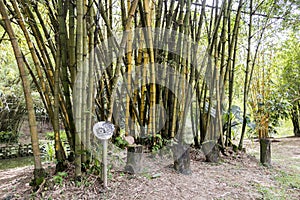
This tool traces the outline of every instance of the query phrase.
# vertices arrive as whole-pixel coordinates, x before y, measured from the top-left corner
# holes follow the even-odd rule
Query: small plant
[[[113,143],[118,147],[122,149],[123,149],[128,146],[128,142],[120,136],[118,136],[115,138],[114,139]]]
[[[46,160],[52,161],[55,155],[55,151],[54,147],[53,142],[48,142],[48,143],[44,145],[44,153]]]
[[[125,174],[126,173],[122,172],[120,174],[121,177],[125,176]]]
[[[160,134],[156,134],[155,137],[155,144],[152,144],[152,148],[151,149],[153,153],[157,153],[159,150],[160,149],[163,147],[163,140],[161,135]],[[153,143],[153,137],[150,133],[148,136],[148,140],[151,144],[151,140]]]
[[[141,175],[144,175],[142,176],[150,180],[151,178],[152,180],[152,178],[151,174],[150,174],[146,172],[145,172]]]
[[[37,198],[36,197],[36,192],[34,192],[30,194],[30,197],[33,199]]]
[[[97,159],[94,159],[94,163],[89,170],[89,173],[97,175],[101,174],[102,172],[101,162]]]
[[[111,173],[112,165],[109,165],[108,168],[108,179],[111,180],[112,180],[113,176],[112,171]]]
[[[69,175],[65,172],[58,172],[57,175],[54,176],[53,179],[55,183],[55,184],[59,184],[61,187],[64,179],[64,178],[68,176]]]
[[[82,184],[82,182],[78,180],[75,182],[76,187],[80,187]]]
[[[75,183],[76,187],[82,187],[80,186],[88,187],[92,184],[91,183],[88,179],[87,177],[81,177],[81,179],[80,180],[76,180]]]

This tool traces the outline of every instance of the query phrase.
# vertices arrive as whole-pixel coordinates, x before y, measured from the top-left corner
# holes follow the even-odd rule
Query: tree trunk
[[[129,172],[130,173],[138,173],[142,172],[142,160],[143,146],[141,145],[132,145],[127,147],[127,162],[125,167],[125,171]]]
[[[300,128],[299,119],[300,115],[299,110],[299,103],[298,106],[296,105],[293,106],[291,114],[291,119],[293,124],[294,130],[294,136],[299,137],[300,137]]]
[[[60,83],[60,69],[65,68],[63,71],[66,71],[66,57],[65,52],[61,50],[67,49],[65,47],[65,30],[61,27],[64,26],[63,5],[62,1],[60,1],[58,7],[58,16],[60,24],[60,25],[58,33],[59,33],[56,37],[57,44],[56,58],[56,62],[54,76],[54,115],[53,126],[55,137],[55,152],[57,161],[56,170],[57,172],[62,171],[66,168],[65,161],[66,157],[61,141],[60,137],[59,116],[59,111],[60,105],[59,101]],[[69,98],[69,91],[68,93],[64,93],[68,95],[68,96],[65,95],[66,98]],[[66,73],[68,72],[65,72],[62,74]]]
[[[174,162],[174,169],[178,172],[183,174],[188,175],[192,173],[190,169],[190,146],[188,145],[176,144],[172,147]]]
[[[253,0],[250,0],[250,10],[249,21],[248,40],[247,57],[245,74],[244,89],[243,109],[243,120],[241,136],[238,148],[240,150],[242,150],[244,137],[246,130],[247,118],[246,120],[247,108],[248,90],[247,90],[249,82],[249,74],[251,58],[251,47],[252,31],[252,27],[253,11],[252,13],[253,7]]]
[[[202,150],[206,158],[207,163],[208,162],[212,162],[215,163],[219,162],[220,155],[218,145],[214,140],[209,140],[211,141],[207,141],[202,144]]]
[[[264,138],[260,139],[260,162],[265,166],[270,166],[271,164],[271,140],[267,138]]]

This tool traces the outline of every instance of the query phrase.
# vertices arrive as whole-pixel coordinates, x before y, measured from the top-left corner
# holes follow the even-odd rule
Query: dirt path
[[[22,194],[27,193],[30,191],[31,187],[29,186],[30,178],[31,173],[32,175],[33,167],[21,167],[23,168],[18,168],[2,171],[0,171],[0,199],[10,199],[15,198],[22,197]]]
[[[191,168],[193,172],[191,175],[184,175],[176,173],[172,168],[172,159],[168,156],[158,156],[152,157],[145,154],[144,159],[144,173],[136,176],[124,173],[116,168],[112,169],[109,174],[109,189],[104,191],[100,187],[101,184],[97,176],[91,176],[86,179],[79,185],[75,186],[76,183],[72,180],[73,175],[68,171],[69,177],[63,181],[62,185],[44,185],[44,191],[38,193],[35,198],[40,199],[76,199],[142,199],[146,200],[151,199],[246,199],[300,199],[300,176],[299,183],[294,180],[300,174],[300,138],[282,138],[272,143],[272,157],[273,167],[269,169],[260,165],[257,160],[259,147],[257,142],[246,142],[247,154],[238,154],[232,153],[230,156],[222,158],[222,162],[218,164],[213,164],[204,162],[204,155],[199,151],[193,150],[192,155]],[[30,199],[30,187],[28,184],[32,171],[32,167],[27,167],[4,171],[0,171],[0,199],[5,199],[5,197],[12,197],[6,199]],[[288,186],[279,181],[281,177],[290,177],[294,185]],[[288,172],[285,176],[281,176],[284,171]],[[297,176],[288,176],[289,174]],[[50,174],[54,172],[50,170]]]

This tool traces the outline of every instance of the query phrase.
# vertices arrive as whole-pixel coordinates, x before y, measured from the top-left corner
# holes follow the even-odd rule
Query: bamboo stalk
[[[92,127],[94,108],[94,83],[95,77],[94,79],[95,73],[94,67],[95,63],[95,52],[94,41],[95,37],[94,36],[95,26],[93,20],[95,14],[94,11],[93,6],[93,2],[94,1],[90,0],[88,6],[89,4],[89,10],[88,14],[89,20],[89,33],[88,31],[90,41],[89,44],[89,50],[88,69],[89,67],[88,74],[88,82],[87,101],[87,105],[86,126],[86,148],[89,152],[87,155],[87,163],[89,163],[91,158],[90,156],[91,146],[90,142],[90,138]]]
[[[132,73],[132,27],[130,22],[128,27],[126,27],[125,31],[128,31],[127,40],[126,55],[127,63],[126,61],[127,67],[127,90],[130,92],[126,94],[126,101],[125,120],[125,135],[131,135],[130,128],[130,123],[133,123],[130,120],[130,108],[131,100],[130,95],[133,95],[129,93],[131,92],[131,91],[132,79],[131,81]],[[130,9],[131,5],[131,4],[130,0],[127,1],[128,10]]]
[[[31,136],[31,141],[33,150],[34,158],[34,176],[35,180],[42,178],[43,180],[44,176],[44,170],[42,166],[40,154],[39,144],[35,114],[33,100],[31,95],[30,86],[27,73],[25,69],[24,64],[23,57],[19,46],[17,41],[18,41],[15,34],[13,29],[4,4],[3,0],[0,0],[0,12],[2,16],[3,22],[4,20],[6,30],[9,36],[14,52],[17,62],[22,82],[23,90],[25,98],[26,106],[26,107],[28,111],[29,125]],[[37,186],[38,184],[36,180]]]
[[[75,177],[80,178],[82,174],[81,173],[81,141],[82,132],[81,125],[82,115],[82,111],[81,107],[83,99],[82,98],[83,84],[82,80],[83,74],[83,12],[84,8],[83,0],[76,0],[77,15],[76,32],[76,60],[77,72],[74,91],[73,94],[75,121],[76,128],[75,139]]]
[[[83,36],[82,34],[83,45],[82,54],[83,58],[81,68],[82,66],[82,87],[81,85],[82,93],[81,91],[82,97],[81,112],[82,116],[81,127],[81,152],[82,150],[81,159],[81,163],[87,164],[87,149],[85,145],[86,145],[86,130],[87,132],[86,121],[88,112],[87,111],[87,76],[89,72],[88,71],[89,58],[88,51],[88,36],[86,16],[87,10],[85,4],[86,6],[86,0],[83,0],[83,26],[82,24]]]
[[[147,42],[149,54],[150,77],[151,84],[150,85],[150,100],[148,130],[148,134],[151,134],[153,137],[153,145],[155,145],[155,140],[156,128],[155,130],[156,122],[156,115],[155,110],[156,96],[155,73],[156,75],[155,68],[154,51],[153,46],[153,42],[151,26],[151,17],[150,2],[147,0],[145,0],[143,5],[145,10],[146,23],[147,27]]]

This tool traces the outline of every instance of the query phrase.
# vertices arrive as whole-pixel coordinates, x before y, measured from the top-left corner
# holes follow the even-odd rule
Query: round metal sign
[[[112,137],[114,130],[115,129],[113,124],[111,122],[105,121],[100,121],[102,122],[97,122],[93,127],[93,132],[96,137],[101,140],[107,140]]]

